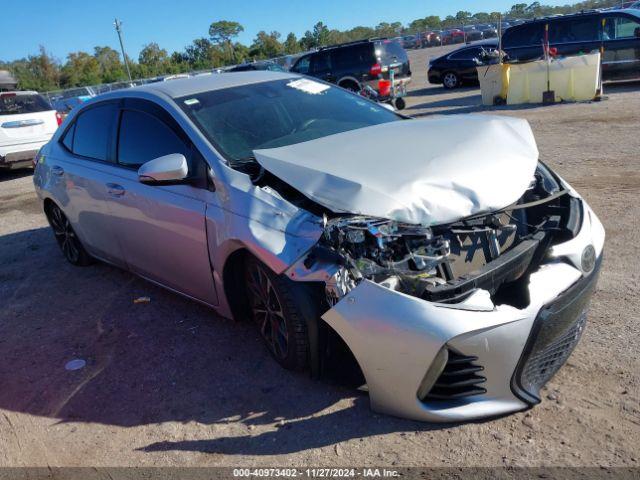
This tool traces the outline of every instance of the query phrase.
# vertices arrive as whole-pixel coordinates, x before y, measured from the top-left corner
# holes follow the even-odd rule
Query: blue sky
[[[69,52],[81,50],[92,52],[94,45],[106,45],[119,49],[113,21],[116,16],[123,22],[124,40],[127,53],[136,59],[143,44],[155,41],[168,51],[181,50],[195,38],[207,36],[209,23],[221,19],[239,21],[246,30],[238,39],[249,44],[259,30],[278,31],[285,35],[292,30],[298,37],[320,20],[331,28],[344,29],[360,25],[373,26],[382,21],[407,23],[414,19],[430,15],[454,15],[458,10],[479,11],[506,11],[518,0],[460,0],[446,1],[424,0],[309,0],[305,1],[285,0],[103,0],[96,1],[64,0],[42,0],[12,1],[4,0],[1,7],[2,29],[0,48],[0,60],[9,61],[36,52],[40,44],[57,58],[63,60]],[[568,2],[549,0],[540,3],[556,5]]]

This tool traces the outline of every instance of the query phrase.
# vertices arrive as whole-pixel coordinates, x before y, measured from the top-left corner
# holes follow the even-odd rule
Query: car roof
[[[134,87],[130,89],[117,91],[112,94],[106,94],[101,98],[126,96],[123,92],[145,92],[153,94],[163,94],[172,98],[177,98],[209,91],[271,81],[299,78],[301,76],[283,72],[260,70],[254,71],[232,72],[195,77],[177,79],[164,82],[154,83]]]

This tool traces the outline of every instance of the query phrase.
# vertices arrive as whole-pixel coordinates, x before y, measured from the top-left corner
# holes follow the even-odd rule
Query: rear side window
[[[110,161],[110,148],[111,134],[115,117],[115,105],[111,104],[107,104],[91,108],[81,113],[75,121],[75,131],[73,134],[73,141],[72,150],[74,154],[102,161]],[[73,130],[69,130],[65,136],[65,141],[67,135]]]
[[[131,110],[123,110],[121,118],[118,145],[118,163],[124,166],[136,168],[148,161],[168,154],[179,153],[188,158],[188,152],[185,144],[170,127],[156,117],[143,112]]]
[[[599,26],[598,17],[594,16],[578,17],[561,21],[550,22],[549,27],[549,42],[552,44],[556,43],[561,44],[574,42],[591,41],[595,41],[599,40]]]
[[[393,64],[404,63],[408,61],[408,58],[406,52],[399,42],[391,40],[387,40],[376,43],[376,56],[383,65],[389,65]]]
[[[515,27],[512,27],[505,31],[503,38],[503,44],[505,48],[509,48],[527,46],[540,46],[542,52],[542,44],[544,37],[544,27],[542,23],[530,23]]]
[[[461,50],[452,54],[449,58],[456,60],[472,60],[479,57],[481,49],[476,47],[477,48],[470,48]]]
[[[358,66],[365,66],[370,67],[375,61],[373,57],[373,49],[371,43],[366,43],[364,44],[341,48],[337,48],[331,51],[332,61],[334,68],[343,69]]]
[[[0,115],[9,115],[34,113],[53,110],[51,106],[41,95],[33,94],[0,93]]]
[[[332,66],[329,52],[325,51],[314,55],[312,59],[311,66],[311,71],[314,73],[323,72],[331,70]]]

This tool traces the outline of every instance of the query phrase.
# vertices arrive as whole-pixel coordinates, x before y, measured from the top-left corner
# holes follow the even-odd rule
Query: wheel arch
[[[362,85],[360,81],[358,81],[355,77],[351,76],[345,76],[341,78],[338,80],[337,85],[348,90],[353,90],[347,86],[355,86],[355,90],[353,91],[358,91],[362,89]]]

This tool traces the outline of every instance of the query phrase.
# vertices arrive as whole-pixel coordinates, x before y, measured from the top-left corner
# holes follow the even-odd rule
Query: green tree
[[[300,51],[300,47],[297,39],[295,34],[292,32],[287,35],[287,36],[283,45],[285,54],[295,54]]]
[[[272,58],[283,54],[284,49],[282,43],[279,41],[280,33],[275,31],[268,33],[264,31],[259,31],[250,48],[250,54],[252,58],[261,59]]]
[[[101,84],[100,66],[97,59],[86,52],[79,51],[70,53],[67,57],[67,61],[61,70],[60,83],[63,88]]]
[[[43,46],[40,46],[38,55],[29,55],[27,59],[18,60],[7,65],[10,70],[18,82],[19,89],[42,91],[47,91],[59,88],[60,76],[60,69],[59,64],[52,56],[48,54]]]
[[[126,74],[123,65],[120,60],[120,54],[115,50],[107,46],[102,47],[98,46],[94,48],[94,56],[98,62],[100,78],[102,83],[110,83],[126,79]]]
[[[228,53],[230,61],[234,61],[235,58],[232,40],[244,31],[244,27],[239,23],[234,21],[221,20],[210,24],[209,33],[211,42],[216,45],[221,45],[225,47]]]
[[[140,52],[138,60],[141,70],[142,75],[147,76],[154,76],[169,73],[170,71],[170,62],[168,52],[160,47],[156,42],[152,42],[145,45]]]

